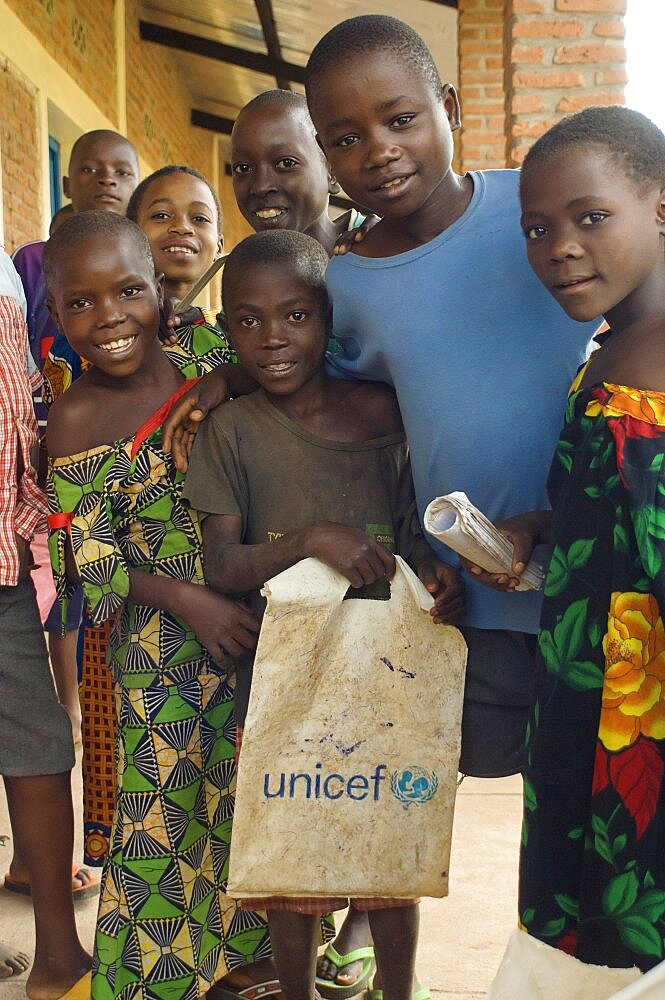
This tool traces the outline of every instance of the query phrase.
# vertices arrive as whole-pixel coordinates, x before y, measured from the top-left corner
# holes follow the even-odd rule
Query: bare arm
[[[259,387],[240,365],[228,363],[219,366],[214,370],[203,376],[193,388],[183,395],[169,415],[163,427],[162,446],[164,451],[172,453],[175,465],[183,473],[187,471],[192,447],[200,424],[211,410],[232,398],[249,394]]]
[[[270,542],[250,545],[241,544],[241,519],[235,516],[211,515],[204,520],[203,530],[206,576],[212,587],[222,592],[235,593],[257,589],[267,580],[305,558],[314,556],[345,575],[353,588],[372,583],[381,577],[394,575],[395,563],[392,554],[359,529],[351,528],[331,522],[319,522]]]

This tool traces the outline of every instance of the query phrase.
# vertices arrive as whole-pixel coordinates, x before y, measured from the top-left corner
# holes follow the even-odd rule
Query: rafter
[[[278,78],[304,84],[304,67],[265,55],[222,43],[196,35],[175,30],[152,22],[139,21],[140,36],[142,39],[186,52],[202,56]]]
[[[269,57],[280,63],[282,59],[281,46],[274,16],[271,0],[254,0]],[[277,84],[280,89],[291,90],[291,81],[285,76],[277,74],[276,79]]]

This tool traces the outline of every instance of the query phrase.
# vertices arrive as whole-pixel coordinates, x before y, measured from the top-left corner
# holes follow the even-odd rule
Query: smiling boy
[[[384,385],[331,379],[324,370],[324,353],[329,335],[330,313],[324,275],[328,259],[324,248],[310,237],[291,231],[273,231],[250,236],[233,251],[224,268],[223,291],[229,336],[243,366],[261,388],[214,411],[197,437],[183,494],[193,506],[206,514],[203,531],[206,577],[213,588],[226,593],[250,592],[253,608],[261,615],[264,605],[258,591],[265,581],[305,558],[317,557],[343,574],[353,587],[370,586],[394,574],[393,550],[410,559],[435,599],[432,621],[455,621],[464,607],[456,572],[435,559],[414,521],[413,490],[401,420],[393,393]],[[347,905],[345,899],[301,900],[265,899],[274,955],[285,1000],[311,1000],[316,970],[316,934],[321,914]],[[369,913],[385,1000],[411,1000],[419,913],[412,900],[396,900],[357,900],[355,905]],[[242,722],[249,692],[252,662],[242,662],[237,672],[236,713]]]

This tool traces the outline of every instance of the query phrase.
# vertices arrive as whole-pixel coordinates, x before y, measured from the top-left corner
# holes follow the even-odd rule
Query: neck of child
[[[386,255],[404,252],[422,245],[432,240],[458,220],[469,206],[473,192],[473,181],[470,175],[458,176],[451,168],[441,179],[424,203],[409,215],[393,219],[384,217],[370,233],[381,237],[381,248],[386,250]]]
[[[166,387],[172,380],[174,367],[165,354],[160,341],[156,335],[154,340],[144,357],[139,367],[129,375],[114,375],[95,367],[90,370],[97,384],[115,390],[122,390],[129,392],[150,388],[154,388],[162,384]]]
[[[171,298],[180,301],[188,292],[192,285],[191,281],[175,278],[170,278],[165,275],[164,288],[164,294],[165,298]]]
[[[273,406],[294,422],[306,426],[312,416],[320,414],[327,406],[329,399],[329,384],[331,380],[326,374],[322,363],[320,367],[311,375],[309,379],[293,392],[288,394],[277,394],[264,389],[267,397]]]
[[[641,324],[661,320],[665,323],[665,262],[659,262],[645,281],[613,308],[605,313],[605,318],[611,329],[613,335],[628,330],[634,331],[639,330]]]
[[[330,257],[337,239],[340,234],[334,222],[330,218],[326,209],[319,217],[304,233],[318,241],[324,248]]]

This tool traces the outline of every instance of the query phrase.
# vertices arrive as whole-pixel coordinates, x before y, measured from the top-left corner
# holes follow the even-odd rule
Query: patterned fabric
[[[53,532],[50,543],[59,594],[65,599],[64,551],[68,530],[92,620],[97,623],[116,614],[108,654],[114,679],[117,721],[117,802],[111,834],[110,855],[104,869],[94,952],[92,996],[96,999],[143,997],[194,1000],[230,970],[269,955],[267,927],[262,915],[245,911],[225,895],[235,783],[235,728],[232,687],[183,620],[174,615],[128,602],[128,567],[203,585],[202,548],[198,516],[181,502],[182,477],[161,447],[161,426],[179,391],[132,437],[51,462],[49,484]],[[176,347],[164,349],[186,376],[198,375],[226,359],[216,334],[199,327]]]
[[[87,865],[99,866],[103,864],[109,852],[112,819],[115,806],[116,770],[115,754],[116,728],[113,679],[107,665],[107,652],[111,635],[111,622],[107,621],[98,626],[83,627],[82,660],[84,667],[79,688],[79,696],[83,723],[83,753],[82,757],[83,789],[84,861]]]
[[[520,896],[520,921],[531,934],[590,963],[621,967],[637,966],[645,971],[665,958],[665,799],[663,795],[665,752],[665,395],[602,383],[573,393],[549,478],[553,507],[553,550],[547,578],[539,648],[537,694],[528,732]]]
[[[16,298],[6,294],[0,294],[0,559],[0,586],[14,586],[18,583],[19,561],[15,534],[29,540],[37,528],[44,524],[46,505],[44,494],[37,485],[31,458],[31,450],[37,440],[37,428],[34,414],[31,391],[40,384],[41,378],[35,369],[29,377],[27,366],[28,345],[27,328],[20,304]],[[3,250],[0,254],[0,269],[8,270],[13,267]]]

